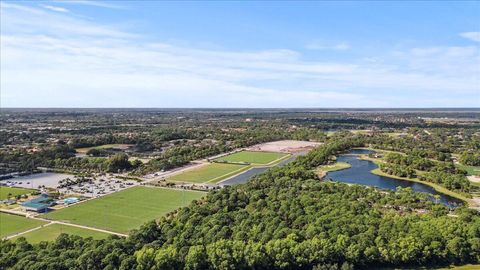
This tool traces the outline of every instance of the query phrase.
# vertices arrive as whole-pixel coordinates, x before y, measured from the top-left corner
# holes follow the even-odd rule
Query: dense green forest
[[[480,262],[480,214],[461,206],[450,215],[448,209],[429,200],[426,194],[414,193],[409,189],[400,189],[394,192],[317,180],[312,169],[327,162],[331,156],[347,149],[368,143],[369,137],[349,135],[342,139],[333,140],[291,163],[283,167],[273,169],[255,177],[247,183],[209,192],[206,197],[163,218],[157,222],[149,222],[126,238],[111,237],[105,240],[83,239],[79,237],[62,235],[54,242],[31,245],[20,239],[15,242],[3,241],[0,245],[0,268],[25,269],[351,269],[376,267],[462,264]]]

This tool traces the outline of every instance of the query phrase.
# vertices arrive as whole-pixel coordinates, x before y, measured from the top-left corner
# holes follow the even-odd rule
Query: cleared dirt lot
[[[288,140],[280,140],[282,141],[266,142],[268,143],[258,144],[250,147],[246,150],[256,151],[277,152],[294,153],[309,150],[318,146],[322,143],[306,141]]]
[[[57,173],[52,173],[49,172],[45,173],[40,173],[24,176],[16,177],[0,181],[5,185],[10,186],[25,188],[37,189],[39,186],[43,186],[52,188],[56,188],[61,180],[68,178],[73,178],[73,175]]]

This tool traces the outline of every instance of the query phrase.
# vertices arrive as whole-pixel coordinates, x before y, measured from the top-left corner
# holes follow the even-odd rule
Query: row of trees
[[[417,177],[416,171],[412,168],[404,165],[392,164],[386,164],[382,163],[379,167],[381,171],[382,171],[390,175],[392,175],[402,177],[413,178]]]

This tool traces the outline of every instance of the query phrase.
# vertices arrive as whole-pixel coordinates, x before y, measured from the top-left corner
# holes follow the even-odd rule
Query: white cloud
[[[347,50],[351,48],[351,47],[348,43],[344,42],[332,45],[327,45],[321,42],[315,41],[306,45],[306,48],[312,50],[339,50],[337,51]]]
[[[112,4],[110,3],[114,1],[106,2],[102,1],[84,0],[56,0],[52,1],[55,2],[65,4],[84,5],[90,6],[107,8],[116,9],[123,9],[123,7],[115,4]]]
[[[469,39],[473,41],[480,42],[480,32],[464,32],[459,35],[465,38]]]
[[[124,38],[137,36],[134,34],[125,32],[109,26],[99,25],[87,20],[78,19],[65,13],[51,12],[47,10],[28,7],[22,5],[0,2],[2,15],[0,18],[2,29],[2,34],[9,33],[15,33],[16,36],[25,35],[35,35],[39,34],[51,36],[56,36],[70,38],[70,37],[93,36],[113,38]]]
[[[479,96],[479,60],[478,46],[417,48],[400,52],[390,58],[376,61],[353,61],[345,62],[305,61],[301,53],[293,50],[277,49],[256,51],[209,50],[177,46],[162,42],[143,41],[142,37],[128,31],[59,13],[10,4],[4,6],[2,2],[2,30],[0,42],[2,106],[31,107],[63,107],[67,106],[86,107],[301,107],[349,107],[448,106],[444,93],[456,91],[462,96]],[[451,104],[461,103],[465,106],[478,106],[478,100],[460,98],[451,100]],[[407,101],[400,93],[406,93],[416,97]]]
[[[43,8],[54,11],[59,12],[67,13],[70,11],[66,9],[66,8],[54,6],[48,5],[41,5]]]

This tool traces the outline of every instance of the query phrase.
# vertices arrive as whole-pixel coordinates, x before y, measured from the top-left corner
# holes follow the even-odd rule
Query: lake
[[[398,187],[406,188],[407,187],[411,188],[414,192],[423,192],[440,196],[439,202],[451,208],[455,207],[464,202],[460,200],[438,192],[430,186],[424,184],[382,176],[376,175],[370,172],[379,167],[374,163],[367,160],[362,160],[358,159],[358,155],[362,155],[375,153],[374,151],[363,149],[354,149],[348,153],[340,155],[337,159],[337,161],[350,163],[351,167],[347,169],[327,173],[326,178],[335,181],[354,184],[358,184],[377,187],[377,188],[394,190]]]

